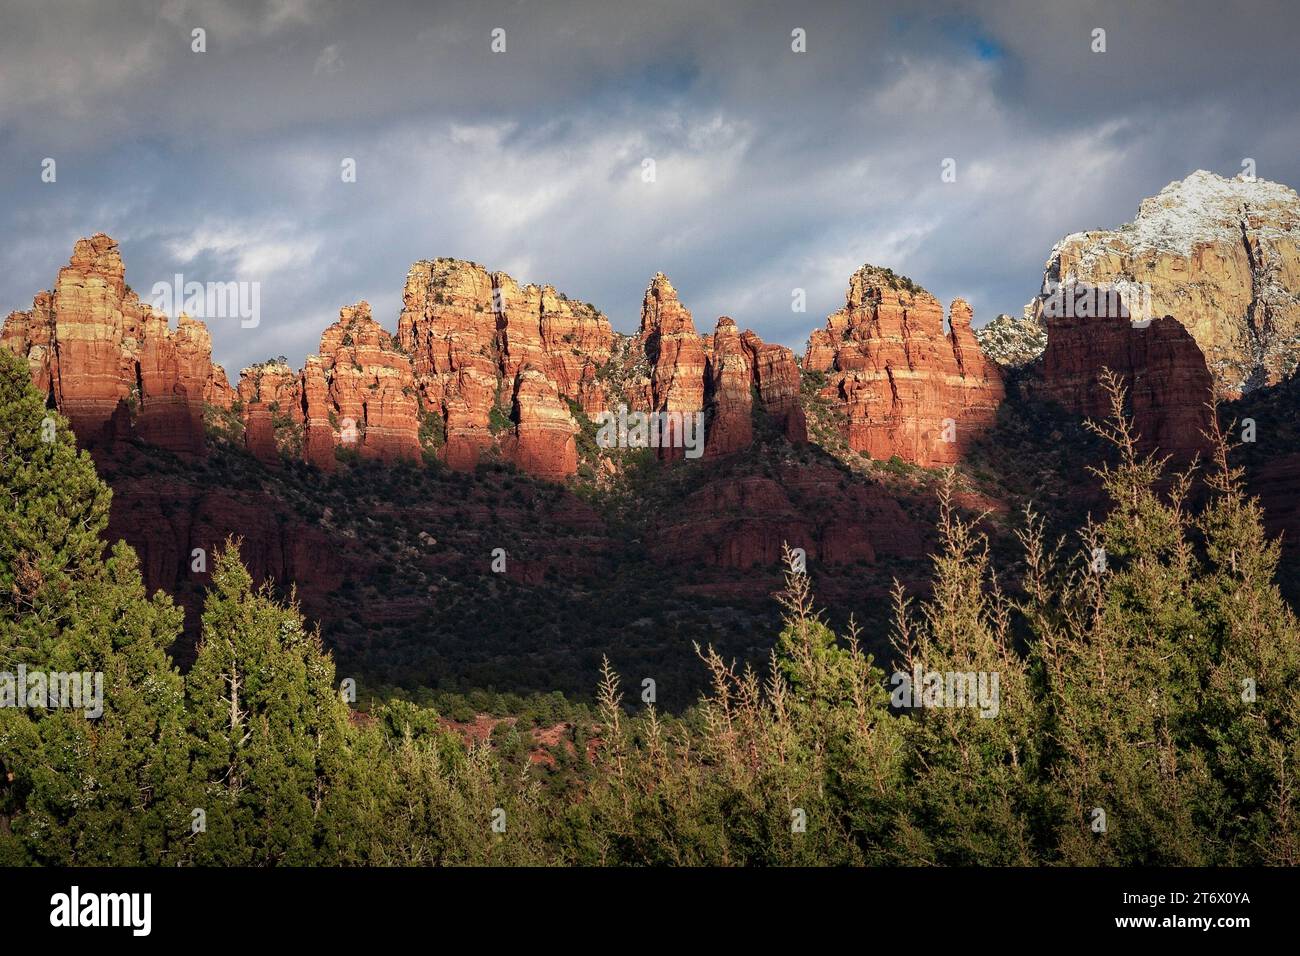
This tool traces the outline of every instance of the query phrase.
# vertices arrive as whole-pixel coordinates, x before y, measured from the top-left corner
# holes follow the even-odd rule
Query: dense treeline
[[[0,349],[0,669],[102,672],[104,714],[92,720],[79,710],[0,706],[0,862],[11,864],[1035,864],[1291,864],[1300,860],[1294,779],[1300,739],[1300,628],[1272,581],[1279,548],[1262,534],[1259,506],[1246,496],[1221,439],[1205,480],[1212,494],[1195,513],[1188,505],[1191,476],[1163,477],[1160,463],[1138,456],[1114,387],[1116,463],[1099,471],[1113,507],[1074,542],[1049,544],[1033,514],[1024,523],[1025,580],[1003,590],[981,534],[943,499],[932,592],[920,603],[896,595],[893,634],[901,672],[996,674],[996,714],[967,706],[894,707],[898,683],[860,649],[857,633],[835,634],[815,611],[808,576],[789,573],[784,626],[768,671],[740,670],[706,647],[700,653],[713,689],[683,718],[664,718],[651,706],[625,707],[616,675],[605,669],[590,760],[582,744],[564,787],[547,786],[510,738],[467,749],[430,708],[393,700],[359,724],[340,693],[331,658],[296,610],[250,580],[232,545],[216,558],[195,664],[183,677],[165,652],[181,630],[181,614],[167,596],[145,594],[135,553],[120,543],[103,554],[110,493],[68,431],[31,387],[25,366]]]

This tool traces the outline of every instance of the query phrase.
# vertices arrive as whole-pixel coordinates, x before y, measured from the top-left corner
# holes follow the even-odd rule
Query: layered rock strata
[[[891,271],[866,264],[850,278],[845,307],[828,317],[826,328],[812,332],[804,361],[804,370],[826,376],[819,395],[844,415],[849,447],[874,459],[898,458],[927,467],[954,463],[994,422],[1005,393],[999,369],[983,355],[971,329],[971,309],[965,301],[957,298],[950,307],[949,330],[945,335],[943,309],[933,295]]]

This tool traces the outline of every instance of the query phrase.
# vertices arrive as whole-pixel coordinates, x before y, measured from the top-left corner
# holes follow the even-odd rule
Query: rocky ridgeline
[[[1117,286],[1131,297],[1142,289],[1149,290],[1151,316],[1173,315],[1189,332],[1205,356],[1220,392],[1228,395],[1276,383],[1291,373],[1300,358],[1300,197],[1287,186],[1261,180],[1227,179],[1199,169],[1182,181],[1169,184],[1156,196],[1142,201],[1135,220],[1114,230],[1082,232],[1067,236],[1054,247],[1045,267],[1044,285],[1082,282]],[[1044,298],[1040,295],[1027,307],[1034,318],[1042,315]]]
[[[294,456],[331,471],[347,453],[387,462],[437,456],[454,470],[471,470],[483,459],[509,461],[534,476],[559,481],[579,471],[578,436],[602,410],[705,413],[705,458],[721,458],[752,447],[761,418],[794,445],[808,440],[799,366],[789,349],[766,343],[725,316],[703,336],[667,276],[656,274],[646,288],[638,332],[620,336],[601,312],[548,286],[520,285],[508,275],[457,259],[420,260],[409,270],[395,336],[378,324],[365,301],[344,309],[299,370],[279,359],[244,369],[234,390],[211,358],[211,340],[203,324],[181,315],[176,328],[128,289],[116,243],[101,234],[80,241],[51,291],[36,295],[32,309],[8,316],[0,341],[28,359],[35,384],[68,416],[83,444],[96,450],[132,436],[190,458],[205,455],[204,411],[269,465]],[[1136,221],[1113,232],[1078,233],[1061,240],[1046,265],[1045,282],[1054,288],[1085,284],[1150,293],[1141,304],[1159,318],[1144,328],[1104,311],[1086,318],[1054,315],[1039,295],[1020,320],[1003,315],[976,332],[964,300],[951,303],[947,325],[936,297],[894,272],[866,264],[850,278],[845,304],[810,336],[802,367],[852,452],[927,466],[953,464],[993,425],[1005,391],[1000,368],[1032,366],[1030,391],[1085,416],[1105,414],[1102,368],[1119,372],[1131,389],[1145,445],[1182,458],[1203,447],[1205,377],[1225,395],[1276,381],[1292,369],[1300,352],[1300,200],[1286,187],[1196,173],[1142,203]],[[617,456],[596,450],[597,474],[617,471]],[[659,449],[661,457],[681,456],[682,449]]]
[[[645,296],[640,332],[623,342],[600,311],[543,285],[521,286],[508,275],[457,259],[417,261],[408,274],[396,337],[376,322],[366,301],[341,309],[338,321],[323,332],[319,350],[296,371],[280,358],[244,369],[234,390],[211,358],[211,339],[203,324],[181,315],[177,329],[126,288],[117,243],[102,234],[78,242],[70,265],[61,270],[54,291],[37,295],[32,311],[11,313],[4,325],[3,344],[28,359],[35,383],[67,414],[84,445],[107,450],[119,439],[136,437],[188,457],[204,455],[204,407],[225,412],[251,454],[269,464],[296,455],[327,471],[336,468],[339,448],[388,463],[435,453],[455,470],[471,470],[485,457],[499,457],[540,478],[561,479],[577,472],[579,419],[624,402],[634,411],[706,412],[712,437],[704,453],[716,457],[750,447],[755,399],[792,442],[805,441],[797,364],[790,350],[765,343],[724,317],[713,336],[700,336],[667,277],[655,275]]]

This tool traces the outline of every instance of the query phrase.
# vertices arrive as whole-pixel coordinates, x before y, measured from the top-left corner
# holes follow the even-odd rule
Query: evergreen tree
[[[861,650],[859,629],[851,620],[846,638],[839,638],[814,608],[809,575],[797,570],[787,549],[786,589],[777,597],[785,612],[766,690],[772,718],[771,747],[781,776],[767,783],[797,800],[805,830],[793,844],[799,851],[793,862],[876,864],[889,859],[896,849],[895,828],[903,797],[904,741],[901,726],[890,712],[884,672]],[[778,840],[791,841],[792,807],[785,806]]]
[[[1196,523],[1204,538],[1207,569],[1197,593],[1198,608],[1211,637],[1212,664],[1203,679],[1204,692],[1193,745],[1204,748],[1224,797],[1206,813],[1220,823],[1226,863],[1300,864],[1300,821],[1297,817],[1295,770],[1300,761],[1300,624],[1274,582],[1281,544],[1265,535],[1259,502],[1244,493],[1241,469],[1229,464],[1229,447],[1215,417],[1212,424],[1213,470],[1206,480],[1214,495]]]
[[[296,606],[277,603],[268,584],[256,589],[239,558],[237,542],[229,541],[216,558],[202,619],[202,639],[185,684],[193,768],[199,787],[197,799],[206,816],[207,831],[194,840],[194,860],[225,865],[306,864],[320,861],[332,814],[346,814],[346,791],[334,789],[348,772],[349,711],[336,685],[333,661],[322,648],[318,632],[307,630]]]
[[[1198,710],[1200,677],[1209,664],[1207,631],[1194,599],[1200,564],[1188,536],[1190,518],[1185,508],[1191,473],[1176,476],[1161,493],[1164,461],[1138,454],[1119,378],[1107,374],[1103,379],[1111,397],[1112,423],[1092,426],[1115,445],[1119,463],[1095,469],[1112,504],[1104,522],[1083,529],[1084,547],[1075,568],[1052,583],[1044,580],[1051,562],[1038,564],[1039,579],[1028,581],[1030,619],[1038,624],[1034,650],[1043,683],[1043,741],[1051,754],[1045,782],[1061,800],[1058,849],[1064,862],[1080,864],[1198,865],[1213,860],[1216,850],[1206,833],[1202,809],[1214,803],[1213,785],[1201,751],[1184,746]]]
[[[355,803],[348,828],[338,832],[341,862],[382,865],[540,865],[555,862],[543,839],[547,824],[540,786],[530,778],[527,767],[506,769],[490,745],[480,744],[467,749],[457,735],[443,729],[434,710],[395,700],[378,709],[375,722],[361,733],[355,748],[358,756]]]
[[[1027,666],[1012,645],[1010,631],[1011,609],[990,569],[986,540],[953,509],[955,475],[949,470],[941,487],[939,523],[941,547],[934,559],[933,591],[918,615],[912,612],[899,587],[895,592],[895,642],[901,671],[893,677],[895,698],[906,706],[899,719],[906,735],[907,811],[899,832],[900,863],[1028,865],[1040,850],[1033,823],[1039,813],[1037,779],[1038,764],[1037,713]]]
[[[26,363],[0,348],[0,616],[0,668],[14,675],[20,666],[38,673],[91,674],[92,697],[97,674],[102,690],[102,715],[85,699],[80,709],[13,706],[0,707],[0,815],[0,854],[6,862],[121,865],[165,862],[178,856],[188,833],[181,683],[165,650],[180,634],[182,614],[164,594],[146,598],[135,553],[119,542],[105,561],[103,539],[112,492],[97,477],[89,455],[78,451],[66,421],[45,405],[32,385]]]
[[[900,735],[888,711],[882,673],[859,648],[854,633],[842,643],[813,607],[808,575],[795,570],[787,552],[785,624],[764,680],[749,666],[739,671],[710,648],[699,652],[711,675],[711,688],[687,719],[665,723],[651,706],[635,718],[625,714],[616,676],[606,662],[599,691],[599,773],[569,830],[577,836],[576,857],[583,862],[664,865],[781,865],[878,862],[886,856],[893,816],[899,804]]]

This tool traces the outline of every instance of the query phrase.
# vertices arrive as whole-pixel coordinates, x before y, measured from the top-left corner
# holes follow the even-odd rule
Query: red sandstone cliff
[[[1043,392],[1077,415],[1103,421],[1110,417],[1109,399],[1099,380],[1104,368],[1121,375],[1128,389],[1134,426],[1144,452],[1156,451],[1182,462],[1208,447],[1203,433],[1209,427],[1213,380],[1204,358],[1191,333],[1170,315],[1152,321],[1147,325],[1135,324],[1118,302],[1120,314],[1091,317],[1064,316],[1047,318],[1047,345],[1043,357]]]
[[[490,273],[477,264],[451,259],[417,261],[408,274],[398,326],[398,341],[411,360],[424,413],[440,418],[445,436],[443,458],[453,469],[470,469],[500,440],[505,455],[538,477],[561,478],[576,472],[575,422],[568,401],[596,411],[605,397],[594,373],[609,359],[612,334],[607,318],[588,304],[572,301],[549,286],[519,286],[508,274]]]
[[[32,310],[9,315],[0,342],[28,358],[34,381],[69,416],[82,443],[94,449],[130,435],[190,457],[204,454],[203,405],[241,412],[244,444],[256,457],[273,464],[282,455],[299,456],[326,470],[334,469],[336,445],[354,445],[361,455],[388,461],[418,458],[428,446],[455,469],[472,469],[484,454],[498,454],[538,477],[561,479],[577,472],[575,407],[592,416],[614,404],[606,375],[617,338],[623,340],[623,380],[618,397],[636,411],[707,412],[708,455],[725,455],[749,447],[754,399],[792,442],[807,440],[794,354],[724,320],[711,338],[700,337],[667,277],[656,275],[644,297],[640,333],[629,340],[614,335],[604,314],[547,286],[521,286],[508,275],[452,258],[418,262],[409,271],[396,338],[375,322],[366,303],[340,310],[340,321],[323,332],[319,355],[310,357],[299,372],[278,359],[244,369],[234,389],[211,359],[211,340],[205,325],[181,315],[176,330],[126,287],[118,245],[102,234],[80,242],[52,292],[38,294]]]
[[[925,466],[954,463],[969,444],[992,424],[1005,393],[1000,374],[979,348],[970,327],[971,308],[961,299],[954,301],[950,311],[950,333],[944,335],[942,306],[931,294],[889,271],[866,265],[851,277],[844,308],[828,317],[826,328],[811,333],[803,368],[828,375],[821,395],[846,415],[849,447],[877,459],[899,458]]]
[[[723,317],[718,320],[709,360],[706,387],[712,412],[706,427],[705,454],[712,456],[733,453],[749,447],[753,440],[752,385],[755,376],[750,354],[733,320]]]
[[[697,334],[691,312],[682,304],[670,280],[660,272],[653,277],[643,299],[640,329],[636,335],[620,341],[617,355],[611,364],[616,388],[609,405],[625,404],[630,412],[704,413],[704,456],[712,459],[749,448],[754,439],[753,427],[755,404],[793,444],[807,441],[806,423],[800,399],[799,368],[793,353],[782,346],[765,344],[753,331],[740,332],[732,318],[720,317],[712,337]],[[660,457],[675,459],[684,457],[682,448],[660,449]]]
[[[801,400],[801,383],[799,367],[793,352],[784,346],[763,343],[755,333],[747,331],[740,336],[748,353],[755,387],[763,409],[790,442],[800,444],[807,441],[807,423]]]
[[[494,448],[529,473],[552,479],[572,475],[577,468],[575,405],[591,416],[622,403],[634,412],[707,412],[706,432],[722,430],[707,448],[708,455],[727,454],[748,446],[751,440],[751,395],[757,389],[761,405],[791,441],[806,441],[797,365],[790,350],[762,343],[756,335],[720,328],[725,356],[716,354],[722,340],[702,338],[668,278],[658,273],[644,295],[640,332],[629,340],[613,333],[604,315],[545,286],[519,286],[510,276],[458,260],[441,259],[415,263],[408,276],[397,336],[402,349],[410,355],[424,413],[441,419],[445,435],[444,460],[455,469],[469,469]],[[604,372],[616,364],[618,388],[613,391]],[[681,457],[680,448],[666,457]]]
[[[271,407],[261,402],[251,402],[244,407],[244,432],[245,446],[249,453],[265,464],[277,464],[280,458],[276,442]]]
[[[211,341],[205,326],[182,315],[176,329],[125,285],[123,264],[116,243],[103,233],[77,241],[69,264],[60,271],[53,290],[36,295],[31,311],[10,313],[0,334],[0,343],[28,359],[35,385],[66,415],[83,446],[102,449],[131,434],[188,458],[204,454],[203,405],[208,397],[216,404],[230,405],[230,392],[223,370],[211,364]]]
[[[693,413],[703,411],[706,373],[705,348],[695,329],[691,314],[679,301],[676,290],[664,274],[658,273],[653,278],[644,296],[641,317],[640,335],[645,355],[651,366],[650,391],[651,411]]]
[[[748,569],[779,564],[784,546],[804,548],[809,559],[828,565],[873,564],[881,557],[915,557],[924,552],[920,530],[895,497],[878,485],[862,483],[845,484],[840,470],[823,465],[783,465],[775,478],[753,475],[707,481],[663,519],[648,543],[656,557],[665,564],[680,564],[685,561],[702,568]]]
[[[302,451],[303,459],[326,471],[333,471],[336,466],[335,448],[338,437],[331,419],[332,408],[329,398],[329,384],[325,360],[318,355],[309,356],[301,373],[299,391],[301,397],[304,430]]]
[[[340,319],[322,334],[320,352],[321,365],[329,384],[326,420],[332,413],[339,423],[341,443],[355,445],[361,456],[391,462],[401,459],[418,460],[421,453],[419,438],[419,410],[411,361],[396,345],[391,335],[372,319],[370,305],[363,301],[340,310]],[[319,410],[312,408],[311,413],[318,421],[322,417]]]

